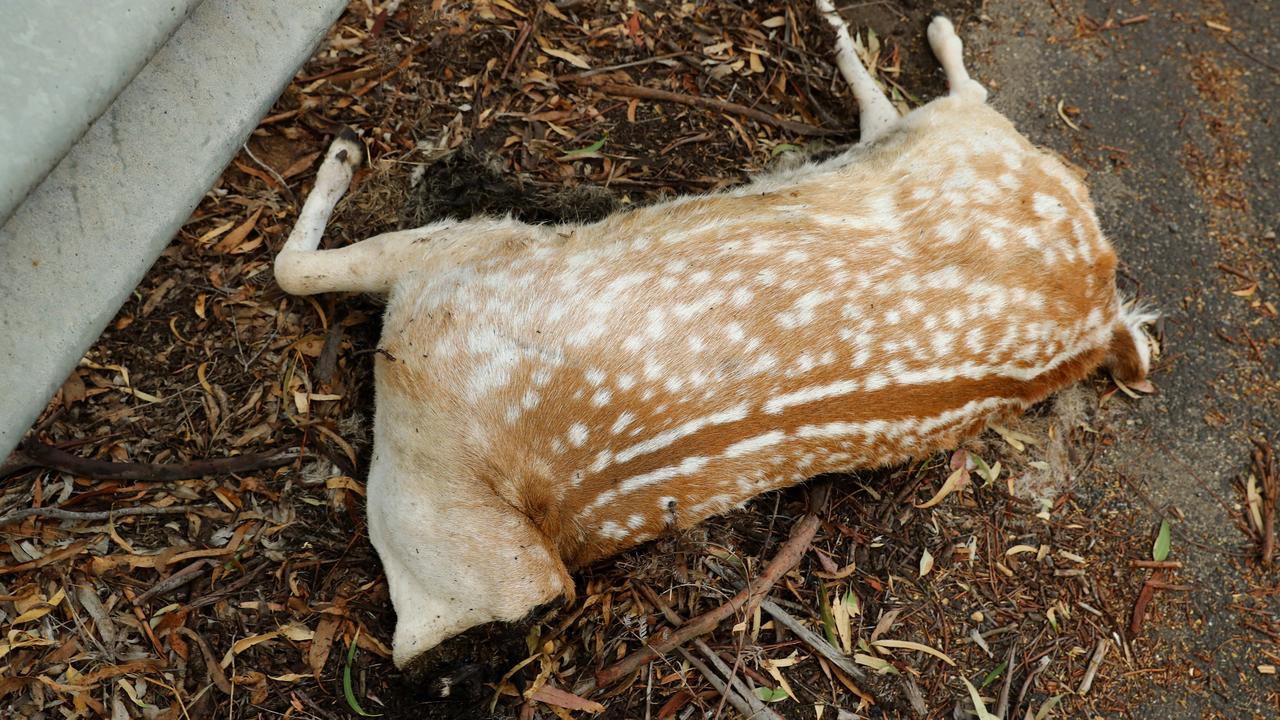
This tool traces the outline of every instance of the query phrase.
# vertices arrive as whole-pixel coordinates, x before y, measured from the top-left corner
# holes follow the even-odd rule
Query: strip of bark
[[[1161,569],[1156,569],[1143,585],[1134,605],[1129,628],[1129,637],[1135,637],[1141,632],[1147,608],[1154,596],[1156,588],[1152,581],[1160,582],[1164,579],[1165,571]]]
[[[97,480],[118,480],[164,482],[250,472],[287,465],[302,456],[299,448],[288,448],[228,457],[170,463],[140,463],[107,461],[80,457],[44,443],[33,442],[25,445],[0,467],[0,479],[30,468],[47,468]]]

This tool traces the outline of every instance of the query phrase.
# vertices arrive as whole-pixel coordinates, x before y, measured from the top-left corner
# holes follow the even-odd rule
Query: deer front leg
[[[899,113],[876,83],[874,79],[858,58],[847,25],[829,0],[815,0],[817,8],[836,32],[836,65],[851,89],[859,108],[860,118],[861,143],[871,142],[886,133],[899,119]]]
[[[986,102],[987,91],[981,84],[970,78],[963,63],[963,43],[956,33],[953,23],[945,16],[937,16],[931,22],[927,30],[927,35],[931,48],[947,76],[950,94],[974,99],[980,102]]]

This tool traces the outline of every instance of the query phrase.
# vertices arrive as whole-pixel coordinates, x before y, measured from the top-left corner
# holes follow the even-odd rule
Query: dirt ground
[[[597,672],[670,627],[654,598],[687,619],[721,604],[735,588],[712,567],[761,569],[805,512],[806,488],[790,489],[577,574],[577,599],[515,628],[486,628],[450,646],[451,660],[484,662],[466,701],[424,699],[434,673],[408,678],[392,668],[388,650],[394,621],[384,579],[364,529],[363,496],[380,306],[369,297],[288,297],[271,280],[271,260],[287,235],[332,132],[346,124],[361,133],[371,157],[331,225],[327,247],[447,216],[510,212],[527,221],[585,220],[675,194],[715,191],[801,152],[820,153],[857,138],[856,110],[830,64],[831,37],[806,1],[706,2],[356,0],[38,421],[32,437],[85,459],[168,464],[294,448],[297,454],[244,472],[180,479],[22,468],[0,488],[0,714],[6,717],[327,718],[376,713],[388,718],[573,717],[642,718],[736,717],[701,671],[674,653],[598,691],[585,686]],[[967,448],[1003,472],[923,509],[949,474],[948,457],[833,480],[811,548],[771,592],[777,606],[858,661],[863,677],[849,678],[768,614],[726,621],[704,641],[783,717],[973,717],[968,680],[993,713],[1007,695],[1005,718],[1280,718],[1280,571],[1261,565],[1266,469],[1253,461],[1254,441],[1276,440],[1280,335],[1277,331],[1280,48],[1274,3],[957,0],[931,2],[854,2],[842,11],[877,59],[878,75],[906,108],[941,94],[945,85],[923,39],[928,15],[940,9],[959,22],[971,71],[1024,133],[1085,169],[1105,229],[1121,254],[1123,287],[1163,312],[1155,395],[1133,400],[1100,377],[1036,409],[1011,433],[990,433]],[[633,97],[636,87],[734,103],[762,113]],[[1164,567],[1150,567],[1162,520],[1171,528]],[[576,692],[606,708],[598,715],[545,688]],[[883,645],[883,640],[914,642],[933,651]]]

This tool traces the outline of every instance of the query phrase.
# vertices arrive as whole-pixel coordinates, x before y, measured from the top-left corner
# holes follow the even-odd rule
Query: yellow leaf
[[[260,207],[239,226],[216,244],[214,250],[220,253],[230,253],[239,248],[245,239],[254,228],[264,208]],[[260,237],[257,244],[261,243]]]
[[[961,678],[965,685],[969,693],[971,700],[973,703],[978,720],[999,720],[999,718],[988,711],[977,689],[965,678]]]
[[[134,704],[141,708],[148,707],[147,703],[139,696],[133,684],[123,677],[117,681],[117,685],[121,688]]]
[[[40,618],[48,614],[54,609],[52,605],[43,604],[21,614],[12,621],[11,625],[16,625],[32,621]]]
[[[955,666],[956,662],[947,655],[938,650],[928,646],[910,641],[898,640],[881,639],[872,642],[873,647],[881,647],[911,650],[931,655],[942,660],[951,666]]]
[[[780,667],[788,666],[794,663],[794,656],[787,660],[777,660],[777,661],[766,659],[762,660],[761,665],[778,683],[788,696],[793,699],[797,697],[794,691],[780,671]]]
[[[1009,548],[1005,551],[1005,556],[1011,556],[1023,553],[1034,553],[1038,552],[1038,547],[1022,544],[1021,544],[1020,545],[1016,545]]]
[[[989,427],[996,432],[1009,444],[1016,450],[1021,452],[1025,450],[1025,444],[1038,445],[1039,441],[1032,437],[1023,433],[1012,430],[1002,426],[993,424]]]
[[[275,631],[267,633],[256,635],[244,638],[236,642],[226,654],[219,665],[224,669],[231,664],[233,655],[239,654],[244,651],[256,645],[275,638],[279,636],[279,631]]]
[[[892,674],[900,674],[896,667],[887,661],[881,658],[866,654],[854,654],[854,661],[859,664],[869,667],[881,674],[891,673]]]
[[[363,485],[351,477],[345,476],[334,476],[326,480],[326,488],[331,489],[342,489],[351,491],[363,497],[367,494]]]
[[[929,550],[925,549],[922,553],[919,564],[919,576],[923,577],[929,573],[934,568],[934,559]]]
[[[585,59],[580,56],[569,51],[547,47],[542,49],[545,53],[565,61],[574,66],[583,69],[590,69],[590,66]]]
[[[493,4],[503,8],[521,17],[527,17],[527,14],[505,0],[492,0]]]
[[[314,631],[299,623],[291,623],[280,628],[279,633],[283,636],[294,641],[310,641],[314,636]]]
[[[916,508],[922,509],[926,509],[937,505],[950,494],[968,482],[969,476],[969,472],[964,466],[950,474],[942,486],[932,498],[924,503],[915,505]]]
[[[197,244],[202,245],[207,244],[235,226],[235,221],[231,220],[210,230],[201,236],[196,241]]]

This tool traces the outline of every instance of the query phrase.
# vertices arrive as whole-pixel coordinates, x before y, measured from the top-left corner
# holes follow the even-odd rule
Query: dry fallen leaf
[[[543,703],[571,710],[579,710],[594,713],[599,713],[605,711],[605,706],[595,701],[589,700],[564,690],[544,684],[532,694],[531,698]]]
[[[234,253],[235,249],[239,248],[241,244],[256,225],[258,219],[263,212],[263,208],[259,207],[252,215],[215,245],[214,250],[219,253]]]
[[[923,509],[934,507],[943,501],[948,495],[967,484],[969,477],[969,472],[965,467],[961,467],[950,474],[946,480],[933,497],[924,503],[915,505],[916,508]]]
[[[942,660],[951,666],[955,666],[957,662],[941,651],[925,645],[911,641],[899,640],[882,639],[873,641],[871,644],[876,647],[894,648],[899,649],[911,650],[931,655]]]
[[[590,66],[585,59],[578,55],[568,51],[554,48],[545,47],[541,49],[547,54],[565,61],[572,65],[581,69],[590,69]]]
[[[919,576],[922,577],[930,573],[934,566],[934,558],[928,549],[924,549],[919,562]]]

